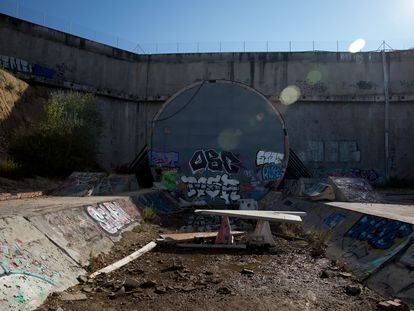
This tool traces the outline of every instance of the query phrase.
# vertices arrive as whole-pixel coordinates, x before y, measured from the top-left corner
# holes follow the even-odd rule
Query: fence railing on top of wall
[[[135,42],[118,36],[105,33],[59,17],[53,16],[47,13],[22,6],[19,0],[0,0],[0,13],[4,14],[67,33],[118,48],[139,54],[158,54],[181,53],[198,53],[221,52],[293,52],[316,51],[323,51],[340,52],[347,51],[353,40],[337,40],[327,41],[319,40],[297,41],[278,41],[274,40],[262,41],[225,41],[203,42],[155,42],[151,43],[139,42]],[[387,40],[387,45],[397,50],[409,49],[414,47],[414,43],[410,46],[405,39],[392,40]],[[366,43],[362,51],[373,51],[378,50],[384,40],[365,40]]]

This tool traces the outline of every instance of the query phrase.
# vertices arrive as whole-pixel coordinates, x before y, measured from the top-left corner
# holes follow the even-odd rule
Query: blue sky
[[[359,38],[376,41],[385,39],[391,42],[402,42],[408,47],[414,47],[414,0],[291,0],[287,1],[273,0],[115,0],[19,0],[20,6],[41,12],[46,12],[46,20],[52,21],[52,16],[73,22],[75,26],[81,29],[79,25],[136,42],[146,43],[227,41],[310,41],[314,40],[321,41],[352,40]],[[18,0],[0,0],[0,11],[2,11],[1,2],[14,3]],[[36,15],[28,10],[23,11],[23,15]],[[55,18],[54,23],[60,23]]]

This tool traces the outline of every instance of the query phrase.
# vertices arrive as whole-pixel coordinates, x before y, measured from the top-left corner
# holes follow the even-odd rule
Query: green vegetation
[[[150,222],[156,217],[156,213],[154,209],[149,207],[145,207],[147,208],[144,208],[142,216],[142,220],[145,222]]]
[[[97,265],[96,258],[94,257],[92,252],[90,252],[88,260],[88,263],[87,270],[91,272],[94,271]]]
[[[25,172],[21,165],[17,163],[11,159],[7,159],[5,160],[0,160],[0,176],[7,178],[14,179],[18,179],[24,176]]]
[[[9,153],[14,161],[23,168],[29,174],[34,174],[44,176],[57,176],[66,175],[76,170],[92,170],[97,169],[97,145],[102,126],[102,121],[95,105],[95,97],[91,94],[60,91],[52,94],[45,107],[45,117],[35,129],[22,131],[14,134],[9,145]]]

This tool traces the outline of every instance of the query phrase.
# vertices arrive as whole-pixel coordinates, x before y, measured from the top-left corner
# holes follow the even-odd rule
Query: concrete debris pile
[[[367,181],[361,178],[334,177],[328,177],[328,183],[334,188],[337,201],[352,202],[370,202],[374,203],[377,202],[383,202],[383,198],[379,195]]]
[[[134,191],[139,189],[135,175],[127,175],[109,174],[102,172],[73,172],[63,184],[52,192],[51,195],[58,196],[83,196],[106,195],[110,195],[118,193]]]
[[[330,177],[326,178],[301,178],[297,180],[286,180],[284,185],[283,192],[286,196],[300,197],[314,201],[328,200],[329,201],[360,202],[384,202],[383,198],[373,188],[367,181],[361,178],[335,177]]]

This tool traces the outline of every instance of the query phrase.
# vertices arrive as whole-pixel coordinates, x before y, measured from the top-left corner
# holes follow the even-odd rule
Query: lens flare
[[[309,72],[306,77],[306,82],[310,85],[314,85],[318,83],[322,78],[322,73],[320,71],[316,70],[313,70]]]
[[[354,41],[350,44],[350,45],[348,49],[350,53],[356,53],[361,51],[364,47],[366,43],[364,39],[358,39]]]
[[[297,101],[299,98],[301,93],[300,92],[300,88],[295,85],[290,85],[285,88],[282,91],[279,98],[281,103],[285,105],[290,105]]]
[[[239,129],[225,129],[219,134],[218,138],[218,142],[219,146],[225,150],[232,150],[238,147],[240,143],[240,138],[243,132]]]
[[[263,119],[265,115],[263,114],[265,113],[259,112],[256,116],[257,121],[261,122]]]

